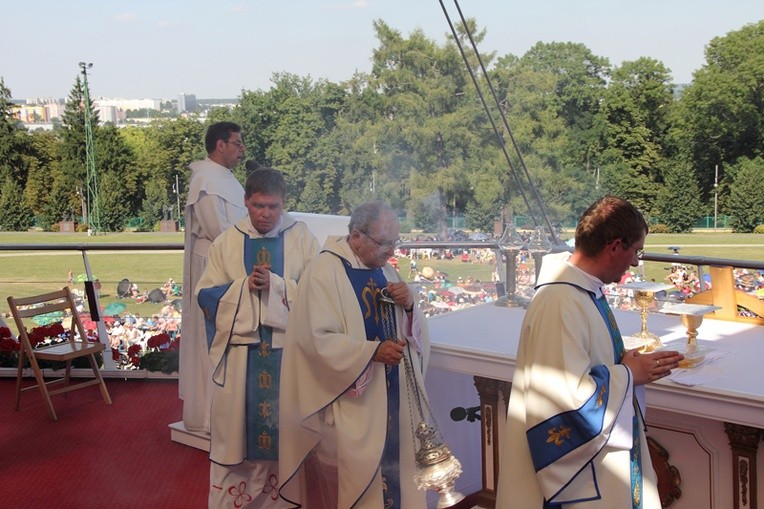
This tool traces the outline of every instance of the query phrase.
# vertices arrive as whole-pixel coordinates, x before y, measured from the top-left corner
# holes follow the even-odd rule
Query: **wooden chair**
[[[62,290],[25,298],[7,297],[9,306],[19,332],[18,337],[21,343],[17,376],[15,410],[19,410],[21,393],[38,387],[45,401],[51,419],[57,422],[57,417],[51,400],[51,396],[94,385],[99,385],[105,404],[111,404],[111,400],[103,378],[99,370],[95,354],[105,350],[104,343],[88,341],[71,293],[68,287],[64,287]],[[57,311],[67,311],[71,312],[71,324],[68,341],[33,349],[27,330],[22,319]],[[81,357],[87,357],[95,378],[74,383],[70,380],[72,360]],[[65,362],[65,373],[63,377],[46,382],[38,360],[57,361]],[[28,358],[36,380],[34,385],[22,387],[22,374],[26,358]],[[48,385],[62,384],[64,386],[50,391]]]

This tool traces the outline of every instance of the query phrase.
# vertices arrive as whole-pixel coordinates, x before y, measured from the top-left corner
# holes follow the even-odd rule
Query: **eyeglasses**
[[[642,260],[644,255],[644,249],[636,249],[634,253],[638,260]],[[630,249],[631,248],[633,244],[631,245],[626,244],[622,239],[616,239],[616,241],[619,241],[621,246],[624,250]]]
[[[395,248],[399,247],[402,243],[401,239],[399,238],[391,242],[381,242],[377,240],[366,232],[362,230],[357,230],[378,245],[380,248],[385,249]]]
[[[239,148],[244,148],[244,146],[245,146],[243,142],[239,140],[231,141],[223,141],[228,144],[233,144],[237,146]]]

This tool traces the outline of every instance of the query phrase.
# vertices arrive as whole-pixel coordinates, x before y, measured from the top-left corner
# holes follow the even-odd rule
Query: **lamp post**
[[[718,165],[715,165],[714,193],[714,231],[718,230],[717,229],[717,214],[718,210],[717,206],[718,200]]]
[[[179,178],[177,173],[176,172],[175,179],[175,185],[173,186],[173,190],[176,194],[177,216],[176,216],[179,222],[181,217],[180,201],[179,194],[180,190],[179,185]]]

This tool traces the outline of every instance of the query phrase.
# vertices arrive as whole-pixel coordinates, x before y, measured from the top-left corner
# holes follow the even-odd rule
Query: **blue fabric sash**
[[[397,365],[385,365],[387,389],[387,433],[380,467],[383,479],[383,496],[385,509],[401,509],[400,476],[399,395],[399,370]],[[381,306],[379,301],[382,289],[386,287],[387,281],[381,268],[373,269],[353,268],[351,264],[340,256],[346,272],[355,292],[364,318],[367,340],[374,341],[397,340],[397,337],[386,337],[383,320],[392,325],[392,331],[397,331],[395,315],[387,316],[386,312],[392,311],[392,306]]]
[[[632,422],[633,445],[630,451],[632,508],[635,509],[642,509],[643,479],[641,461],[641,445],[639,433],[639,419],[640,411],[638,402],[635,395],[633,398],[634,414]],[[619,364],[625,351],[624,343],[613,314],[605,295],[595,299],[594,293],[590,293],[590,296],[594,302],[607,325],[609,330],[614,351],[615,363]]]
[[[247,460],[278,460],[278,412],[280,372],[282,349],[272,350],[272,327],[263,326],[261,322],[258,326],[260,337],[260,345],[248,345],[246,387],[246,416]],[[254,271],[254,265],[270,264],[270,271],[282,277],[284,273],[284,239],[283,232],[278,237],[253,239],[244,233],[244,252],[243,261],[247,275]]]
[[[225,283],[227,284],[200,290],[198,297],[198,302],[205,319],[205,331],[208,349],[210,348],[215,336],[216,330],[216,321],[219,304],[221,298],[229,289],[232,283]]]

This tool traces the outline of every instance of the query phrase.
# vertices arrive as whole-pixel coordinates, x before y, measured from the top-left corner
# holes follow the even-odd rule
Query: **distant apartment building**
[[[123,111],[134,110],[153,110],[160,111],[161,107],[161,100],[157,99],[111,99],[101,97],[93,101],[95,108],[110,106]]]
[[[125,121],[126,117],[125,111],[114,106],[102,105],[96,105],[94,109],[98,113],[99,123],[102,124],[109,122],[117,124]]]
[[[11,109],[12,113],[12,117],[24,123],[43,123],[49,121],[45,107],[41,105],[13,105]]]
[[[51,121],[51,120],[56,118],[60,119],[64,117],[63,116],[65,109],[65,105],[61,103],[53,101],[43,104],[46,112],[47,121]]]
[[[197,104],[196,100],[196,96],[193,94],[188,94],[182,93],[178,95],[177,106],[178,104],[178,113],[193,112],[196,108]]]

